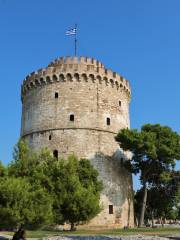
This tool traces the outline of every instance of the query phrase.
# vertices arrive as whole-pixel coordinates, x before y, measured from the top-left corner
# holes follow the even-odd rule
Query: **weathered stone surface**
[[[93,59],[81,57],[80,59],[67,57],[58,59],[53,62],[46,68],[33,73],[27,77],[22,86],[22,117],[21,136],[27,140],[32,149],[38,150],[47,146],[51,151],[58,150],[59,156],[66,157],[73,153],[80,158],[84,157],[90,159],[92,163],[99,171],[100,177],[103,181],[104,187],[101,197],[103,208],[102,212],[88,224],[90,225],[113,226],[133,226],[134,219],[133,212],[132,185],[131,175],[123,168],[122,163],[127,157],[127,154],[123,153],[114,139],[119,129],[129,127],[129,113],[130,87],[128,81],[116,73],[104,68],[103,64]],[[113,214],[109,214],[109,205],[113,205]],[[70,114],[74,114],[74,121],[70,121]],[[107,125],[107,118],[110,118],[110,125]]]

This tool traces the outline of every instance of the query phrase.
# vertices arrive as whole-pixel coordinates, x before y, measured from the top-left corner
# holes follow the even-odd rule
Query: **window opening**
[[[110,118],[107,118],[106,122],[107,120],[107,125],[110,125]]]
[[[74,114],[70,114],[70,121],[74,121]]]
[[[113,214],[113,205],[109,205],[109,214]]]

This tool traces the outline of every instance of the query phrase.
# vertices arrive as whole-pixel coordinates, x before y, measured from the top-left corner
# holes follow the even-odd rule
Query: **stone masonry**
[[[124,78],[116,73],[106,69],[102,63],[94,59],[83,57],[62,57],[52,62],[45,68],[32,73],[23,81],[21,94],[22,102],[22,118],[21,135],[29,144],[32,149],[36,151],[46,147],[49,148],[56,157],[62,157],[66,158],[69,154],[74,154],[80,158],[88,158],[99,172],[99,178],[103,181],[104,187],[101,197],[103,211],[88,224],[90,226],[122,227],[127,226],[133,226],[134,221],[133,208],[132,185],[132,178],[130,173],[124,168],[122,162],[127,160],[127,154],[120,149],[114,138],[118,131],[123,128],[129,128],[129,105],[131,92],[129,82]]]

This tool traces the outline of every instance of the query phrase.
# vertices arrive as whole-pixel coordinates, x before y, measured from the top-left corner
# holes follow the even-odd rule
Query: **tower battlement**
[[[60,57],[52,62],[45,68],[39,70],[28,75],[23,82],[22,89],[22,99],[24,94],[28,91],[34,88],[41,86],[45,84],[50,84],[56,82],[71,82],[75,81],[80,82],[90,82],[94,83],[105,84],[106,86],[110,86],[118,90],[126,92],[126,93],[130,100],[131,92],[130,85],[128,81],[117,73],[112,71],[111,69],[106,69],[102,63],[92,58],[83,57],[77,58],[79,57]]]
[[[68,56],[64,57],[61,57],[57,59],[56,59],[49,64],[48,66],[56,66],[56,67],[62,64],[71,64],[92,65],[95,67],[105,68],[103,64],[99,61],[93,58],[86,57],[80,56],[82,57],[73,57]]]

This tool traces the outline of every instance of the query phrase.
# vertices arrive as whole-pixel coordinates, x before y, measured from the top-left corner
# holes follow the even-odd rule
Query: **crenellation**
[[[97,60],[93,58],[92,59],[92,63],[96,68],[97,64]]]
[[[113,72],[113,78],[116,78],[117,77],[117,73],[115,72]]]
[[[33,76],[35,73],[35,71],[34,71],[30,73],[30,76]]]
[[[44,85],[44,83],[64,82],[65,81],[67,80],[71,82],[71,81],[75,81],[80,82],[80,76],[77,77],[77,74],[72,75],[70,71],[69,72],[65,71],[64,74],[59,74],[56,70],[56,74],[53,74],[52,69],[49,69],[45,72],[44,70],[43,73],[44,74],[34,75],[29,78],[27,78],[23,81],[23,85],[27,85],[25,84],[30,83],[29,85],[30,87],[25,89],[27,90],[22,92],[23,95],[28,89],[30,90],[31,88]],[[121,84],[120,81],[122,82],[122,79],[117,73],[115,78],[109,76],[115,76],[113,72],[108,70],[107,77],[100,77],[100,73],[96,74],[92,74],[92,73],[89,74],[83,73],[81,75],[83,81],[88,82],[89,79],[91,81],[89,82],[95,83],[97,78],[98,81],[96,81],[100,84],[104,81],[107,87],[108,86],[114,87],[115,84],[117,89],[122,88],[129,94],[131,94],[129,82],[123,78],[123,83],[125,84]],[[90,71],[93,72],[92,70]],[[110,82],[110,86],[109,84]]]
[[[95,59],[81,56],[80,58],[67,56],[68,57],[61,57],[53,61],[49,64],[47,68],[42,68],[37,71],[35,71],[30,74],[24,79],[23,84],[25,86],[23,92],[22,90],[22,95],[29,91],[33,88],[46,86],[44,84],[51,84],[57,82],[60,84],[65,81],[70,82],[89,82],[93,84],[101,84],[104,82],[106,87],[112,87],[112,88],[116,87],[117,90],[121,91],[123,90],[127,95],[130,99],[131,93],[130,84],[126,79],[117,73],[112,71],[111,69],[106,69],[102,63]],[[76,75],[80,73],[78,72],[82,73],[80,75]]]
[[[123,82],[123,77],[121,75],[120,78],[121,82]]]
[[[108,69],[106,74],[108,78],[113,78],[113,71],[110,69]]]
[[[86,62],[85,58],[86,60],[86,58],[82,56],[79,58],[79,63],[81,64],[85,64]]]
[[[73,57],[67,56],[64,60],[65,65],[66,64],[70,64],[75,62]]]
[[[121,80],[121,76],[120,75],[116,73],[116,81],[120,82],[119,83],[120,85]]]
[[[81,82],[81,77],[84,82],[88,82],[89,81],[92,83],[96,83],[102,84],[104,81],[106,86],[111,86],[113,89],[116,84],[116,89],[124,89],[124,91],[129,95],[127,96],[131,95],[130,87],[129,82],[117,74],[116,73],[116,77],[112,77],[115,76],[113,71],[109,70],[108,69],[106,76],[101,78],[100,73],[96,74],[86,74],[85,72],[80,75],[78,73],[72,74],[73,69],[72,68],[70,72],[65,71],[64,73],[59,74],[59,71],[53,74],[53,73],[52,69],[47,69],[45,73],[43,70],[43,74],[34,75],[29,78],[27,78],[23,81],[23,85],[27,85],[25,84],[29,83],[29,87],[27,88],[28,87],[24,88],[27,89],[21,93],[24,94],[29,90],[35,87],[42,86],[46,83],[51,83],[68,81],[70,82],[74,81]],[[121,83],[122,81],[123,79],[123,84]],[[92,69],[91,72],[93,72]]]
[[[40,75],[41,74],[43,69],[41,68],[37,71],[38,75]]]
[[[86,60],[86,64],[88,65],[92,65],[93,63],[92,58],[87,57]]]
[[[98,68],[101,68],[102,66],[101,62],[99,62],[98,59],[96,63]]]

